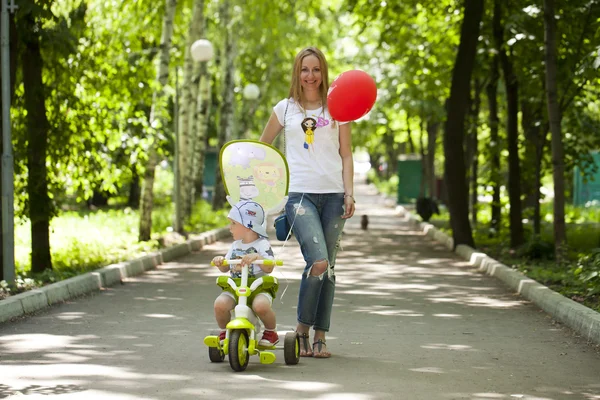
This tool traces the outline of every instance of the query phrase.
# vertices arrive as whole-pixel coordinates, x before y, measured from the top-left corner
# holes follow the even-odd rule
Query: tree
[[[184,60],[182,94],[182,101],[180,107],[178,130],[179,140],[179,146],[178,150],[179,156],[179,181],[180,195],[179,199],[182,212],[181,216],[184,221],[190,218],[192,208],[193,172],[193,163],[194,149],[197,144],[195,131],[197,116],[198,89],[200,77],[200,63],[194,63],[190,50],[193,43],[201,38],[204,33],[204,0],[195,0],[193,4],[193,10],[189,28],[185,50]],[[180,233],[183,229],[183,221],[176,221],[175,228]]]
[[[499,232],[501,225],[501,195],[500,190],[501,184],[500,143],[499,128],[498,105],[497,90],[498,92],[498,82],[500,77],[499,66],[499,57],[496,51],[490,59],[490,79],[486,87],[486,93],[488,100],[488,123],[490,130],[490,137],[488,150],[487,154],[489,158],[490,168],[490,176],[493,189],[491,207],[491,221],[490,228],[495,232]]]
[[[50,126],[47,118],[45,102],[46,98],[42,76],[44,62],[41,55],[40,42],[40,22],[36,21],[36,17],[31,10],[19,18],[18,29],[23,46],[22,59],[25,105],[27,112],[27,131],[28,147],[27,156],[28,180],[29,216],[31,223],[31,258],[32,272],[36,273],[42,272],[47,269],[52,269],[50,250],[49,230],[52,211],[48,194],[48,175],[46,162],[49,130]]]
[[[564,252],[567,241],[564,209],[565,205],[564,149],[563,147],[561,125],[561,115],[558,95],[557,74],[557,42],[554,0],[544,0],[545,47],[546,83],[548,115],[551,134],[551,142],[554,188],[554,238],[556,259],[561,261],[564,257]]]
[[[464,15],[461,29],[460,42],[452,75],[451,90],[447,108],[448,112],[444,133],[445,175],[446,187],[453,189],[448,191],[448,205],[454,242],[454,246],[462,244],[474,246],[471,228],[469,221],[468,190],[466,175],[465,160],[463,144],[464,140],[465,119],[468,103],[471,74],[473,70],[480,27],[484,7],[483,0],[465,0]]]
[[[153,192],[155,170],[158,159],[158,139],[157,130],[162,127],[161,120],[162,106],[163,108],[164,85],[168,82],[169,72],[169,65],[171,42],[173,30],[173,23],[177,0],[166,0],[160,49],[156,78],[157,84],[153,97],[149,121],[149,127],[148,132],[153,141],[150,145],[148,160],[144,174],[144,178],[140,208],[139,241],[150,241],[151,235],[152,222]]]
[[[224,46],[221,55],[221,66],[223,77],[221,85],[221,113],[219,123],[218,146],[219,151],[232,138],[233,96],[235,61],[235,42],[233,28],[233,21],[231,18],[231,4],[229,0],[225,0],[221,3],[220,10],[220,18],[224,31]],[[212,206],[214,210],[222,208],[225,204],[226,196],[224,185],[220,171],[217,171],[217,176]]]
[[[510,219],[510,237],[511,247],[514,248],[521,246],[524,241],[524,235],[522,222],[521,187],[521,181],[518,136],[519,138],[518,125],[518,101],[519,97],[518,92],[519,87],[517,78],[514,72],[513,63],[511,58],[506,51],[504,41],[504,32],[502,22],[502,11],[500,0],[494,0],[493,28],[495,44],[503,74],[506,92],[507,110],[507,122],[506,127],[507,131],[508,153],[508,166],[509,170],[508,179],[508,186],[510,205],[509,217]]]

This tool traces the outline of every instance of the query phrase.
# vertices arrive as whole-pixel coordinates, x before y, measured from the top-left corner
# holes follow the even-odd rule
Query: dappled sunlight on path
[[[506,290],[496,279],[482,274],[440,244],[413,230],[369,185],[357,184],[357,216],[347,222],[335,270],[337,283],[331,331],[327,334],[327,346],[334,356],[327,361],[303,357],[297,366],[286,366],[280,351],[273,365],[262,365],[253,357],[245,373],[233,373],[228,363],[210,363],[202,338],[215,328],[212,304],[219,291],[214,282],[220,271],[208,265],[213,256],[225,254],[231,241],[216,242],[197,252],[125,281],[123,285],[52,308],[36,316],[0,326],[0,399],[15,394],[29,398],[136,400],[141,399],[278,399],[371,400],[400,398],[409,400],[454,399],[486,400],[505,399],[600,399],[600,354],[522,298]],[[274,303],[280,335],[295,328],[296,300],[304,262],[294,237],[286,244],[273,240],[274,252],[286,263],[273,272],[280,282],[280,290]],[[369,215],[369,231],[360,230],[360,215]]]

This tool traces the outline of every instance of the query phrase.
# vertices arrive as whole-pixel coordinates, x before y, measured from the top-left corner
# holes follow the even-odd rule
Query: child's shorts
[[[248,304],[252,304],[254,298],[259,295],[263,295],[269,299],[271,306],[278,290],[278,283],[276,279],[270,275],[266,275],[262,277],[263,279],[263,284],[258,287],[248,298]],[[217,285],[223,289],[222,295],[228,295],[237,303],[238,300],[237,295],[233,289],[227,284],[229,276],[220,276],[217,280]],[[238,287],[241,283],[241,278],[232,278]],[[248,283],[249,287],[258,278],[249,278]]]
[[[265,292],[261,292],[253,296],[253,301],[256,297],[261,296],[263,296],[268,299],[270,305],[272,306],[273,302],[273,298],[269,293]],[[236,297],[232,292],[224,290],[218,297],[223,296],[228,297],[232,299],[237,303],[237,301]],[[248,304],[251,304],[250,300]]]

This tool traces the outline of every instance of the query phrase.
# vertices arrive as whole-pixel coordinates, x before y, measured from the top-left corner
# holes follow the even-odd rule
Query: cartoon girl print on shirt
[[[317,126],[317,122],[313,117],[308,117],[303,120],[301,125],[304,132],[305,136],[304,148],[308,150],[309,146],[314,152],[314,131]]]

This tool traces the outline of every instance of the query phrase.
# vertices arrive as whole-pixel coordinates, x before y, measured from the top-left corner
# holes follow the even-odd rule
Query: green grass
[[[76,209],[79,205],[78,211],[64,211],[51,221],[50,234],[51,257],[53,268],[41,274],[32,275],[30,271],[31,234],[29,221],[23,221],[15,223],[15,284],[9,285],[0,281],[0,299],[27,290],[82,274],[118,262],[135,258],[156,250],[164,243],[173,242],[174,238],[170,235],[174,212],[172,200],[173,184],[173,174],[167,163],[156,169],[154,189],[154,206],[152,214],[152,240],[145,242],[138,242],[139,223],[139,210],[126,207],[127,195],[123,194],[110,198],[108,207],[93,211],[74,202],[68,206]],[[203,232],[227,225],[228,207],[214,212],[208,202],[201,200],[194,205],[190,219],[184,228],[190,234]],[[160,240],[169,233],[169,240]]]
[[[7,288],[13,294],[78,275],[118,262],[138,257],[160,248],[160,237],[171,231],[173,212],[173,206],[169,204],[153,209],[152,241],[138,242],[139,211],[128,208],[116,209],[112,208],[93,211],[73,211],[65,212],[52,220],[50,234],[51,254],[53,269],[37,275],[32,275],[30,261],[31,234],[29,222],[23,222],[15,226],[15,260],[17,279],[12,287],[0,287],[0,300],[9,294]],[[213,211],[210,204],[203,200],[195,205],[190,222],[185,229],[191,233],[199,233],[227,225],[227,209]]]
[[[95,269],[101,266],[121,261],[132,254],[140,254],[157,248],[159,243],[155,240],[137,244],[137,237],[139,220],[138,211],[126,208],[121,210],[100,210],[93,212],[67,212],[52,220],[50,234],[51,255],[54,269],[57,275],[73,275]],[[29,221],[17,226],[15,232],[15,261],[17,274],[27,275],[30,269],[31,238]],[[161,220],[161,214],[165,214],[165,209],[157,209],[153,220]],[[153,224],[153,232],[162,232],[166,228],[158,224]]]

